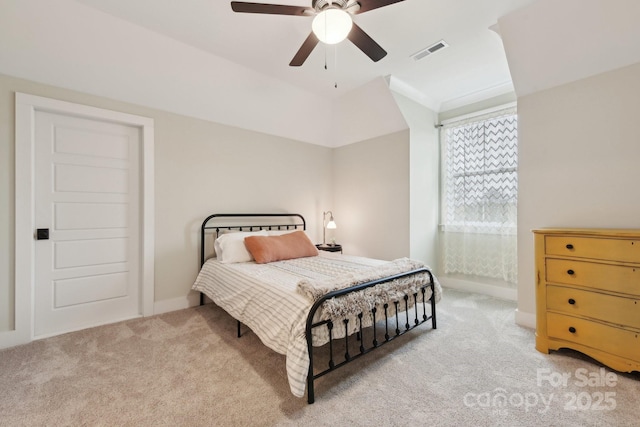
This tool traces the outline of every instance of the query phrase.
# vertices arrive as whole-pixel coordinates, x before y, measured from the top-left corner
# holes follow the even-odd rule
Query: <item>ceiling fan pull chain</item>
[[[337,49],[337,45],[334,45],[334,68],[337,73],[338,66]]]
[[[324,50],[324,69],[327,70],[328,70],[327,61],[327,46],[325,43]]]
[[[335,77],[334,88],[336,88],[337,90],[338,84],[337,85],[338,67],[337,48],[337,44],[335,45],[334,46],[334,71]]]

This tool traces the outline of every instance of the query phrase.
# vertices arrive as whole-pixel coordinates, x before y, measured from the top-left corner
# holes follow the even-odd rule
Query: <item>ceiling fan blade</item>
[[[292,60],[289,65],[292,66],[301,66],[305,61],[311,53],[319,41],[313,32],[311,32],[298,51]]]
[[[248,13],[270,14],[283,15],[311,16],[315,12],[314,9],[308,7],[270,4],[244,2],[232,1],[231,5],[233,12]]]
[[[347,38],[375,62],[379,61],[387,55],[386,51],[357,25],[353,23],[352,29]]]
[[[405,0],[359,0],[360,6],[359,10],[358,10],[353,13],[358,14],[371,10],[387,6],[396,3],[404,1]]]

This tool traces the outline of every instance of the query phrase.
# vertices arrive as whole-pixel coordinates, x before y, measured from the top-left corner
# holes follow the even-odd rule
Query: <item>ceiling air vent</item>
[[[436,43],[428,47],[417,52],[410,57],[417,61],[437,51],[450,46],[443,40],[441,40]]]

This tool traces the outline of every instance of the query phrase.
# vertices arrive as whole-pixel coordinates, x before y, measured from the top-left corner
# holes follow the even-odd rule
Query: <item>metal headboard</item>
[[[306,221],[302,215],[295,213],[231,213],[229,214],[213,214],[208,217],[202,222],[200,240],[201,248],[200,258],[202,267],[205,261],[205,235],[207,230],[215,230],[216,238],[222,230],[252,231],[257,230],[294,230],[299,229],[306,230]]]

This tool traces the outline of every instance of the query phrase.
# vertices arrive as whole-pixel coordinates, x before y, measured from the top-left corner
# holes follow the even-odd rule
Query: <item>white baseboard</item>
[[[186,296],[180,297],[167,300],[163,300],[154,302],[154,315],[184,309],[195,306],[199,305],[200,301],[200,294],[196,292],[191,292]]]
[[[168,300],[158,301],[154,302],[154,314],[160,314],[183,309],[199,305],[200,299],[200,294],[196,292],[190,292],[189,295]],[[20,333],[17,331],[0,331],[0,349],[8,348],[31,342],[34,339],[27,333]],[[46,336],[41,336],[37,338],[43,338]],[[84,327],[81,329],[85,329],[88,327]]]
[[[21,333],[15,330],[11,331],[4,331],[0,332],[0,349],[8,348],[28,343],[32,340],[28,333]]]
[[[533,313],[523,312],[516,309],[515,318],[515,324],[532,329],[536,329],[536,315]]]
[[[517,301],[517,289],[498,286],[495,285],[467,280],[456,277],[439,276],[438,278],[444,288],[449,288],[486,295],[494,297],[513,301]],[[520,311],[516,308],[515,313],[515,324],[532,329],[536,328],[536,317],[535,313],[531,313]]]
[[[494,297],[513,301],[517,301],[517,289],[494,285],[456,277],[444,276],[438,276],[438,279],[443,287],[448,288],[477,293]]]

